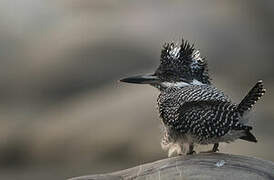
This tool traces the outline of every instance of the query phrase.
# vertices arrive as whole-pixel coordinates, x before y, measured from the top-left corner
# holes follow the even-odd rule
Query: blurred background
[[[118,79],[130,75],[152,72],[158,65],[162,44],[171,41],[179,42],[182,36],[198,47],[207,59],[214,83],[232,97],[237,104],[257,80],[264,79],[267,92],[250,116],[251,123],[254,127],[254,133],[259,141],[256,145],[239,140],[232,144],[221,146],[221,152],[252,156],[274,161],[274,111],[273,107],[274,73],[273,49],[274,45],[274,1],[268,0],[254,1],[182,0],[141,0],[135,1],[115,0],[0,0],[0,168],[0,179],[62,179],[81,175],[108,172],[127,168],[167,157],[166,153],[161,150],[159,121],[156,107],[157,89],[147,86],[118,83]]]

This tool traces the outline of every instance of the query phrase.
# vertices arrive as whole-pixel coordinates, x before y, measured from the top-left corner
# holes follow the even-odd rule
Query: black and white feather
[[[158,106],[160,117],[164,125],[164,136],[162,140],[162,148],[171,150],[175,145],[177,148],[177,154],[181,152],[181,146],[186,143],[189,144],[213,144],[221,142],[230,142],[240,138],[241,139],[253,142],[257,142],[255,136],[251,134],[252,127],[247,125],[242,119],[244,114],[247,113],[260,97],[264,94],[265,90],[261,81],[259,81],[243,100],[238,105],[233,103],[223,92],[212,85],[208,73],[207,62],[200,56],[200,52],[194,49],[194,46],[183,40],[181,45],[179,46],[172,43],[164,45],[161,57],[161,63],[155,74],[164,82],[161,83],[170,85],[161,89],[161,93],[158,98]]]
[[[190,45],[190,43],[182,39],[182,44],[180,45],[173,43],[166,43],[163,47],[161,54],[161,63],[155,73],[163,81],[172,81],[174,82],[183,80],[190,82],[194,80],[197,80],[205,84],[210,84],[210,77],[209,77],[207,64],[204,58],[201,57],[199,50],[195,49],[194,45]]]
[[[160,65],[153,74],[137,76],[123,79],[124,82],[143,84],[149,84],[159,89],[161,92],[157,100],[158,104],[159,113],[163,126],[163,136],[161,144],[162,148],[169,151],[169,156],[175,152],[178,154],[185,153],[193,153],[193,144],[214,144],[212,151],[217,152],[219,142],[230,142],[240,138],[247,141],[257,142],[255,136],[251,133],[252,127],[246,124],[247,122],[244,117],[265,92],[262,81],[260,81],[254,86],[243,100],[238,104],[233,103],[228,96],[214,86],[211,82],[208,71],[208,66],[206,61],[200,54],[199,50],[194,48],[195,47],[183,39],[181,45],[173,43],[166,43],[163,47],[161,54]],[[188,150],[185,150],[185,145],[188,146]]]

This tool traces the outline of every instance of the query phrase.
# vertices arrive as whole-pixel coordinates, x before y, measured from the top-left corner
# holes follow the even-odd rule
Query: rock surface
[[[196,180],[200,179],[217,180],[217,179],[232,180],[238,179],[245,180],[274,180],[274,163],[272,162],[250,157],[234,155],[214,153],[215,154],[201,154],[190,156],[181,156],[162,160],[147,164],[142,165],[129,169],[107,174],[93,175],[73,178],[68,180],[103,180],[134,179],[138,180],[147,179],[154,180],[175,179],[179,179]]]

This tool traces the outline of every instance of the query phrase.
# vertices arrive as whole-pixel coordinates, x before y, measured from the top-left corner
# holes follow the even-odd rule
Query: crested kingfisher
[[[163,128],[163,136],[161,141],[161,145],[164,150],[168,151],[168,156],[175,154],[191,154],[195,153],[194,149],[194,145],[205,145],[212,144],[213,148],[210,152],[214,152],[218,151],[219,142],[224,142],[228,143],[240,139],[252,142],[257,142],[255,136],[251,133],[252,127],[248,125],[245,116],[251,109],[256,102],[265,92],[262,81],[258,81],[255,85],[243,99],[239,104],[231,102],[230,98],[212,84],[208,71],[208,66],[205,58],[201,57],[199,50],[195,49],[189,42],[183,39],[180,45],[173,43],[166,43],[162,48],[159,67],[151,74],[135,76],[122,79],[120,81],[128,83],[144,84],[148,84],[155,87],[160,90],[160,94],[157,100],[159,114]]]

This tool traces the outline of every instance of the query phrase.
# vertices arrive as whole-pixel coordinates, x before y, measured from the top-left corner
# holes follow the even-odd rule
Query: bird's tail
[[[251,109],[256,102],[262,97],[266,90],[265,90],[263,86],[263,82],[261,80],[256,83],[256,84],[249,92],[245,97],[239,104],[237,107],[237,111],[242,115],[247,111]]]
[[[257,142],[257,140],[255,136],[250,132],[251,128],[250,129],[245,131],[244,135],[241,137],[240,138],[240,139],[245,140],[251,142]]]

